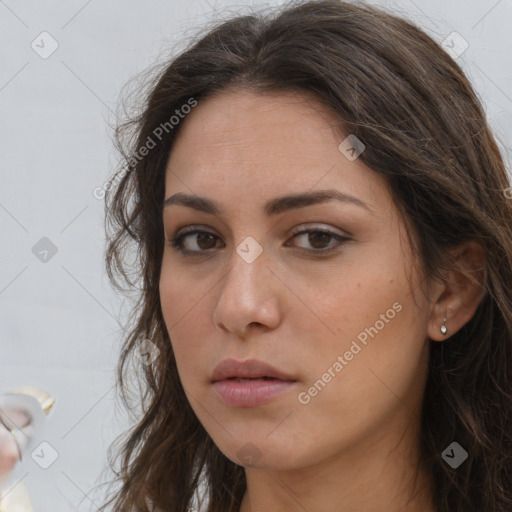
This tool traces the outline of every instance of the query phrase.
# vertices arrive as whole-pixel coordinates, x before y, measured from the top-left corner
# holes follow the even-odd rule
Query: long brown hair
[[[367,147],[359,158],[387,181],[395,203],[419,242],[418,254],[425,276],[438,276],[446,264],[449,249],[473,239],[485,249],[484,296],[473,318],[446,342],[430,344],[430,367],[422,412],[421,455],[431,475],[437,512],[510,512],[512,508],[512,201],[506,197],[509,183],[502,158],[480,102],[459,65],[433,40],[415,25],[378,8],[336,0],[317,0],[289,3],[272,11],[234,17],[214,26],[167,63],[148,84],[139,112],[118,126],[116,135],[123,162],[106,193],[108,247],[105,259],[110,279],[121,290],[135,290],[137,298],[119,362],[118,382],[124,404],[131,408],[133,401],[128,390],[135,381],[140,394],[133,427],[125,435],[114,462],[118,487],[103,508],[113,504],[116,511],[163,510],[170,512],[186,512],[201,478],[205,477],[209,512],[238,512],[246,487],[244,469],[223,456],[196,417],[182,389],[159,298],[159,279],[164,240],[162,218],[166,164],[180,125],[169,119],[177,110],[185,114],[188,106],[228,87],[249,88],[257,93],[295,91],[312,93],[336,114],[348,133],[356,135]],[[129,364],[141,340],[150,340],[160,349],[159,357],[134,376]],[[458,469],[452,469],[440,455],[455,439],[470,455]]]

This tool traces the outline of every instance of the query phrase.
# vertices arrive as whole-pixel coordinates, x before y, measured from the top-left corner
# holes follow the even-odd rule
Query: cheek
[[[396,324],[395,318],[400,316],[396,310],[410,298],[411,286],[407,279],[403,260],[393,259],[390,253],[388,262],[384,257],[376,258],[373,250],[369,250],[348,255],[341,264],[325,265],[320,272],[300,278],[291,274],[286,277],[299,300],[290,305],[288,312],[293,318],[293,323],[322,336],[322,345],[330,351],[334,349],[343,349],[344,344],[350,345],[350,340],[378,322],[379,331],[383,329],[382,322],[390,319]],[[388,330],[389,321],[384,324]],[[380,315],[386,317],[382,321]]]
[[[160,298],[164,320],[175,356],[178,372],[184,388],[195,396],[199,396],[199,389],[206,381],[211,369],[211,362],[216,360],[217,350],[212,341],[212,294],[214,290],[215,281],[206,283],[204,279],[200,279],[193,271],[181,271],[178,267],[164,264],[161,273],[160,288]]]
[[[278,433],[283,436],[280,440],[285,445],[287,436],[295,431],[298,444],[303,444],[313,436],[323,440],[316,445],[317,456],[329,454],[338,443],[341,447],[353,445],[386,423],[388,419],[414,409],[422,395],[427,368],[428,356],[422,336],[423,332],[421,313],[411,297],[408,285],[390,287],[388,279],[374,282],[381,285],[380,292],[355,284],[341,292],[327,291],[338,301],[337,308],[326,302],[316,305],[323,308],[324,319],[331,320],[330,327],[336,334],[317,335],[312,341],[301,337],[305,342],[295,353],[300,353],[306,378],[300,390],[301,394],[294,397],[295,405],[295,422]]]
[[[200,311],[203,306],[205,296],[208,294],[208,287],[204,286],[198,285],[198,279],[194,272],[189,269],[180,268],[180,266],[171,262],[171,258],[164,252],[163,262],[162,266],[159,286],[160,300],[164,319],[171,338],[173,333],[184,324],[190,321],[191,316],[196,320],[201,317]]]
[[[387,260],[368,257],[344,269],[342,277],[333,271],[334,278],[322,281],[319,286],[298,288],[310,310],[305,316],[304,308],[295,308],[292,320],[302,334],[297,336],[300,341],[295,351],[303,354],[308,362],[306,373],[309,387],[320,379],[318,387],[323,395],[323,400],[336,402],[336,397],[329,392],[342,396],[352,405],[351,390],[358,390],[357,395],[365,389],[366,403],[374,403],[374,397],[386,392],[386,387],[377,379],[381,372],[386,381],[399,392],[407,392],[407,387],[419,365],[423,364],[427,321],[427,308],[419,295],[413,292],[415,281],[410,282],[403,260],[391,258]],[[324,382],[331,391],[323,391]],[[314,334],[304,337],[305,331]]]
[[[343,310],[328,308],[324,309],[325,318],[331,320],[330,327],[336,333],[318,339],[313,352],[310,347],[304,347],[304,353],[309,352],[308,386],[307,393],[313,396],[318,408],[312,416],[326,420],[326,412],[360,421],[394,406],[398,397],[405,397],[410,394],[415,383],[420,381],[426,363],[425,342],[427,321],[424,312],[413,299],[407,282],[394,282],[392,287],[389,279],[374,282],[381,285],[379,290],[356,285],[337,295],[339,307],[344,304]]]

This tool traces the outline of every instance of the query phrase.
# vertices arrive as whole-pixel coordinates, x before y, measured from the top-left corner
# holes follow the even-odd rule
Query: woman
[[[109,247],[106,259],[110,277],[116,285],[141,288],[119,367],[119,383],[127,398],[131,380],[128,367],[133,355],[144,362],[142,411],[122,448],[118,475],[121,486],[109,502],[118,510],[187,511],[199,506],[194,494],[205,489],[208,512],[305,511],[509,512],[512,508],[512,203],[507,197],[510,183],[484,111],[462,70],[440,46],[412,24],[377,8],[332,0],[295,3],[265,15],[239,16],[214,28],[169,63],[150,86],[141,113],[118,129],[124,161],[107,194]],[[135,241],[137,249],[135,261],[126,254]]]

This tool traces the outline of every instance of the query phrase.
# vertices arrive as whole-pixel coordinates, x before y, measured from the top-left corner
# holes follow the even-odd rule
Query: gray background
[[[124,321],[119,297],[110,289],[103,267],[103,202],[95,198],[92,190],[103,185],[113,171],[117,157],[111,146],[111,129],[122,86],[136,74],[165,58],[171,48],[178,52],[184,41],[210,20],[269,3],[217,2],[210,0],[124,0],[54,1],[0,0],[0,108],[2,183],[0,190],[1,258],[0,276],[1,326],[0,387],[1,393],[23,385],[38,385],[58,399],[43,431],[33,446],[46,439],[60,455],[52,466],[43,471],[28,454],[15,473],[28,486],[37,512],[95,510],[102,493],[92,493],[93,486],[109,476],[103,473],[108,445],[127,423],[121,411],[115,408],[114,371]],[[468,49],[458,58],[481,97],[508,163],[512,146],[512,0],[406,0],[401,2],[373,1],[414,20],[439,42],[455,30],[469,43]],[[40,54],[51,50],[52,40],[40,34],[46,30],[59,45],[55,52],[44,59],[30,46],[34,40]],[[57,249],[56,255],[37,252],[45,249],[42,238],[47,237]]]

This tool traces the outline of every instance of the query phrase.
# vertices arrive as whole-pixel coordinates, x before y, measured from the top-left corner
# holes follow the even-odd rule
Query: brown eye
[[[308,240],[312,247],[316,249],[321,249],[326,247],[329,245],[329,241],[333,238],[332,234],[320,231],[316,231],[308,233]]]
[[[304,230],[294,235],[293,239],[298,240],[302,243],[296,245],[303,249],[308,250],[313,253],[315,252],[324,254],[330,252],[331,250],[335,250],[345,242],[349,241],[349,238],[326,230],[312,229],[308,230]]]
[[[189,230],[176,236],[169,240],[170,245],[184,254],[191,254],[189,255],[205,253],[217,246],[217,242],[221,239],[214,234],[208,231],[200,229],[189,229]]]
[[[204,232],[202,233],[197,233],[197,245],[202,249],[210,249],[214,247],[215,247],[215,241],[216,237],[213,235],[209,233]]]

